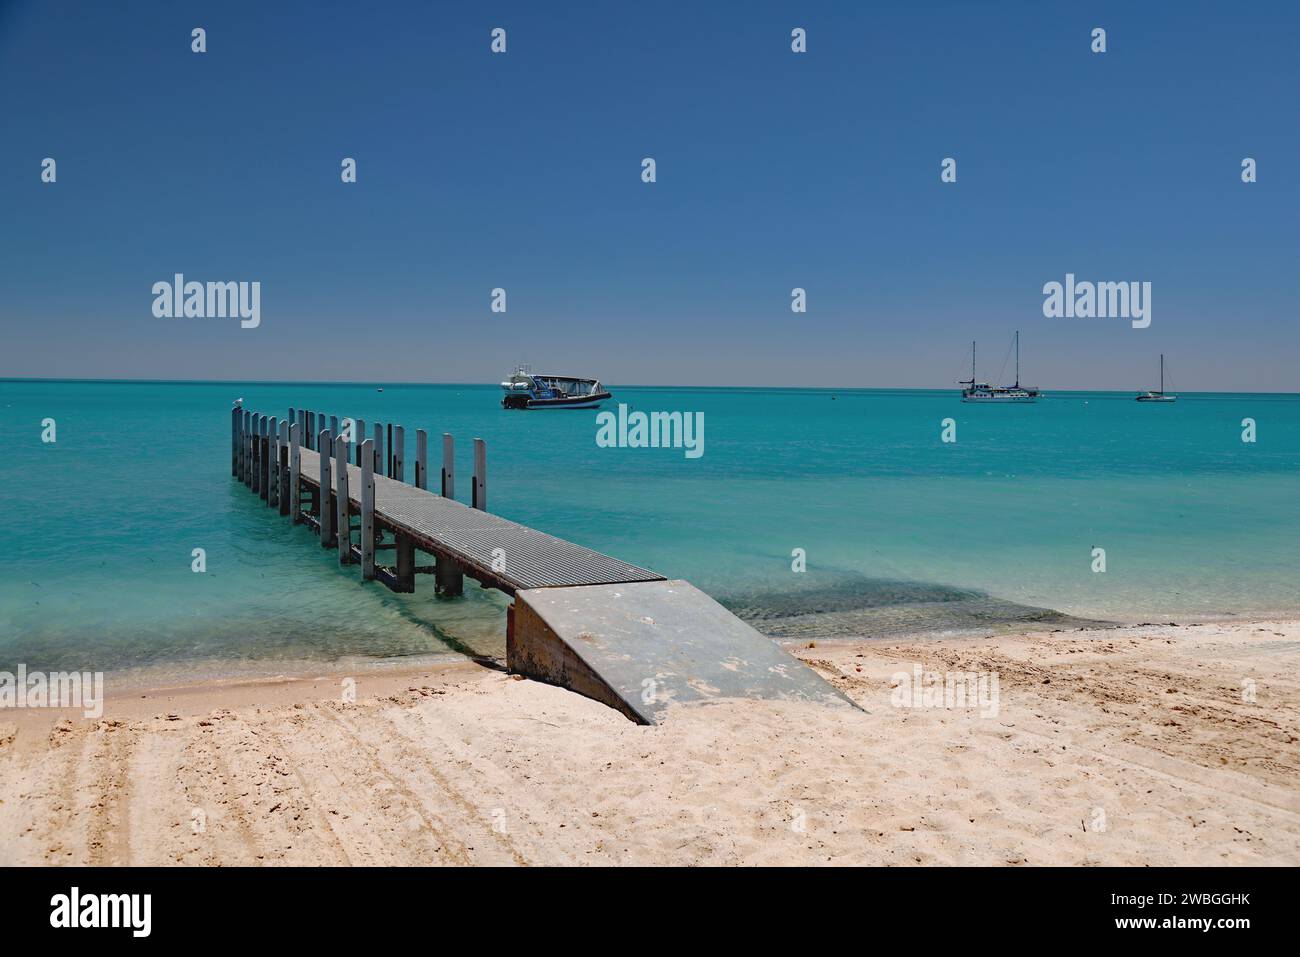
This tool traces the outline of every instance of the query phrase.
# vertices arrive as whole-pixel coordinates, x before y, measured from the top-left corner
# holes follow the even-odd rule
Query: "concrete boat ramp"
[[[640,724],[660,724],[672,704],[723,698],[805,699],[843,707],[850,702],[819,675],[685,580],[662,581],[533,589],[517,592],[507,640],[509,670],[563,686],[603,702]]]
[[[487,512],[486,445],[475,438],[471,507],[454,500],[454,445],[450,435],[443,436],[442,496],[428,489],[427,433],[416,430],[415,485],[405,483],[405,429],[375,424],[375,438],[352,444],[339,434],[340,418],[291,408],[283,421],[239,408],[232,410],[232,474],[293,524],[307,524],[318,534],[321,546],[337,551],[341,565],[359,564],[362,578],[401,592],[414,591],[416,575],[433,574],[439,593],[460,594],[465,576],[514,596],[507,618],[507,666],[510,672],[558,685],[605,703],[642,725],[662,723],[673,705],[723,698],[755,698],[811,701],[842,708],[854,705],[816,673],[686,581],[673,580]],[[433,556],[434,565],[417,565],[417,553]],[[380,564],[378,556],[392,551],[394,564]],[[364,423],[351,434],[366,435]]]

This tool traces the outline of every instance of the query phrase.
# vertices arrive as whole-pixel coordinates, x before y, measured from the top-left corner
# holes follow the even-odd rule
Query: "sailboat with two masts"
[[[1164,384],[1164,357],[1162,353],[1160,356],[1160,387],[1159,391],[1147,391],[1136,396],[1136,401],[1143,402],[1173,402],[1177,400],[1177,395],[1165,393]]]
[[[1040,395],[1039,387],[1021,386],[1019,379],[1019,331],[1014,336],[1015,358],[1015,382],[1013,386],[994,386],[976,381],[975,360],[975,349],[976,343],[972,341],[972,367],[970,380],[959,380],[959,384],[967,387],[961,391],[962,402],[1025,403],[1034,403]]]

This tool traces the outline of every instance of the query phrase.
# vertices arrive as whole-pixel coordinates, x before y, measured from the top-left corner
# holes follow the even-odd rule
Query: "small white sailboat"
[[[1160,387],[1159,391],[1147,391],[1136,396],[1136,401],[1143,402],[1175,402],[1178,396],[1171,394],[1167,394],[1164,389],[1164,357],[1162,353],[1160,356]]]

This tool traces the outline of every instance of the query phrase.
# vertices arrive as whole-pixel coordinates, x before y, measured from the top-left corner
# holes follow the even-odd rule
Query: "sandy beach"
[[[1012,636],[891,642],[837,641],[787,646],[858,703],[863,711],[790,702],[728,700],[675,708],[662,727],[642,727],[577,694],[469,663],[357,675],[355,704],[343,702],[343,675],[113,694],[100,721],[54,711],[0,711],[0,865],[691,864],[1300,865],[1300,622],[1267,621],[1032,633]],[[988,708],[896,707],[896,674],[925,671],[993,674],[999,679],[996,716]]]

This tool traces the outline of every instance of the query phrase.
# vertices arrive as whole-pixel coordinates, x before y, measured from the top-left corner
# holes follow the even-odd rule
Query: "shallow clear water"
[[[456,650],[502,655],[506,598],[467,583],[466,598],[438,599],[424,577],[411,597],[363,584],[303,529],[273,514],[229,474],[229,408],[238,395],[250,409],[283,415],[292,406],[406,425],[410,464],[416,427],[429,430],[436,469],[442,431],[455,434],[462,499],[469,490],[472,437],[488,441],[490,508],[499,514],[669,575],[687,578],[774,635],[883,634],[972,628],[1065,615],[1118,620],[1295,612],[1300,604],[1300,395],[1183,395],[1175,405],[1139,405],[1127,394],[1061,393],[1030,406],[963,406],[953,392],[613,388],[616,399],[639,409],[705,412],[705,455],[688,460],[681,450],[597,448],[594,411],[505,412],[495,386],[272,384],[191,384],[0,381],[0,405],[12,437],[0,462],[9,544],[0,551],[0,662],[107,670],[138,667],[272,672],[286,662],[386,658]],[[940,442],[941,419],[957,420],[957,443]],[[207,573],[191,572],[191,550],[206,549]],[[1091,571],[1093,546],[1106,548],[1107,572]],[[1258,421],[1258,442],[1240,441],[1245,417]],[[57,421],[57,443],[41,443],[41,421]],[[794,548],[806,550],[807,573],[790,571]]]

